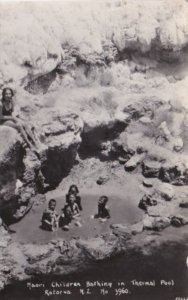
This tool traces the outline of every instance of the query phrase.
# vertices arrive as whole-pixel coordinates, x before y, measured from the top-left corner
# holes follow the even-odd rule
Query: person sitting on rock
[[[55,209],[56,207],[56,200],[54,199],[50,199],[48,204],[48,208],[44,211],[41,222],[42,222],[42,229],[50,231],[54,231],[58,229],[59,225],[59,216]]]
[[[30,129],[29,126],[27,126],[25,122],[23,122],[20,118],[13,116],[14,110],[14,100],[13,102],[14,93],[12,89],[10,88],[4,88],[2,92],[2,96],[0,108],[0,124],[3,125],[11,127],[17,130],[21,135],[28,147],[33,150],[36,154],[38,154],[37,147],[37,143],[36,138],[33,133]]]
[[[110,213],[109,209],[106,205],[108,201],[109,200],[107,196],[101,196],[98,201],[98,212],[95,216],[95,218],[99,218],[105,220],[109,218],[110,218]]]
[[[79,212],[79,208],[76,202],[76,195],[71,193],[66,195],[66,202],[67,202],[62,210],[63,210],[63,213],[60,219],[60,222],[62,229],[67,230],[69,230],[69,224],[70,224],[72,220],[76,219],[77,221],[76,225],[80,227],[81,227],[81,225],[78,219],[80,215]]]
[[[76,198],[75,202],[78,206],[79,210],[82,211],[81,198],[79,195],[79,191],[77,186],[74,184],[70,186],[68,193],[66,196],[66,202],[69,196],[69,194],[74,194]]]

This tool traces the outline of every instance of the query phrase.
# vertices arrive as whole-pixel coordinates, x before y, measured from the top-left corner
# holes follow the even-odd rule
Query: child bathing
[[[42,222],[42,228],[49,231],[54,231],[58,229],[59,225],[59,216],[55,209],[56,205],[56,200],[54,199],[50,199],[48,204],[48,208],[44,211],[41,222]]]
[[[106,205],[108,201],[109,200],[107,196],[101,196],[98,201],[98,212],[95,216],[95,218],[99,218],[104,220],[110,218],[110,213],[109,209]]]
[[[63,215],[61,216],[60,223],[62,227],[62,229],[67,230],[69,230],[69,224],[70,224],[72,220],[77,219],[76,225],[80,227],[81,225],[79,221],[78,222],[79,212],[79,208],[76,202],[76,195],[74,194],[70,194],[66,195],[66,204],[62,210],[63,210]]]
[[[79,210],[82,211],[81,198],[79,195],[79,191],[77,186],[73,184],[73,185],[70,186],[68,193],[66,196],[66,202],[69,196],[69,194],[74,194],[76,198],[75,201],[75,202],[78,206]]]

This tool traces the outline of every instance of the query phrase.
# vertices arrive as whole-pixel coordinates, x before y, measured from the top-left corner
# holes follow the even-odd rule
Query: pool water
[[[96,219],[92,219],[91,216],[97,214],[97,207],[98,199],[100,195],[96,195],[84,194],[82,197],[82,204],[83,210],[81,213],[81,219],[82,227],[77,227],[73,221],[71,225],[69,231],[65,231],[60,228],[55,232],[51,232],[45,231],[40,228],[42,214],[44,210],[47,206],[47,202],[34,207],[27,215],[24,219],[17,223],[12,225],[10,229],[14,229],[16,233],[14,237],[16,241],[23,242],[44,243],[49,241],[55,238],[64,238],[69,239],[72,237],[84,237],[82,238],[92,237],[110,231],[110,225],[115,223],[132,224],[136,223],[142,219],[143,212],[138,207],[137,203],[133,202],[131,198],[127,197],[123,198],[116,195],[112,195],[109,199],[108,206],[110,210],[111,218],[103,223]],[[56,209],[60,215],[61,209],[65,204],[65,195],[59,195],[55,198],[57,201],[57,205]]]

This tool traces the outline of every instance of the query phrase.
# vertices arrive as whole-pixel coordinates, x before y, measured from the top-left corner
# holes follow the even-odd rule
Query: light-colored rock
[[[42,260],[46,258],[49,258],[51,253],[53,252],[54,248],[52,245],[48,244],[44,245],[27,244],[23,247],[23,251],[26,256],[29,263],[32,264]]]
[[[146,216],[143,221],[143,223],[144,229],[151,230],[155,230],[159,231],[169,226],[170,226],[170,219],[166,217],[167,218],[157,217]]]
[[[105,241],[104,239],[100,237],[95,237],[97,238],[93,238],[87,241],[80,240],[76,243],[78,248],[84,249],[84,250],[89,258],[95,261],[99,261],[103,260],[108,259],[118,253],[119,249],[118,248],[119,246],[117,237],[112,240],[107,240]]]
[[[143,185],[146,187],[152,187],[153,185],[151,181],[146,179],[143,180]]]
[[[145,156],[145,154],[141,154],[139,155],[135,155],[128,160],[125,164],[124,167],[126,171],[133,171],[143,160]]]
[[[177,152],[180,152],[183,148],[184,144],[182,138],[180,137],[176,137],[175,139],[174,137],[173,144],[173,150]]]
[[[173,186],[167,183],[162,183],[157,186],[157,191],[161,196],[163,198],[167,201],[168,201],[172,200],[175,194],[175,192]]]
[[[139,119],[139,123],[140,122],[144,124],[150,124],[152,120],[148,117],[142,117]]]
[[[129,226],[121,224],[112,224],[111,226],[113,234],[117,235],[119,237],[125,241],[130,239],[131,237],[131,228],[130,230]]]

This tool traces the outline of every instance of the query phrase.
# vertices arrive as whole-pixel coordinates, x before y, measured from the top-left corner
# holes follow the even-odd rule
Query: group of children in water
[[[79,195],[79,191],[77,186],[75,185],[71,185],[69,189],[68,194],[66,194],[66,203],[63,209],[62,210],[62,214],[60,215],[57,213],[56,208],[56,200],[54,199],[50,199],[48,203],[48,207],[43,213],[41,223],[42,221],[42,229],[50,231],[54,231],[58,229],[59,227],[63,229],[64,230],[69,230],[69,226],[73,220],[76,221],[76,225],[80,227],[81,227],[80,218],[80,211],[82,211],[81,197]],[[94,218],[99,218],[103,220],[110,218],[110,213],[108,208],[106,205],[108,201],[108,197],[106,196],[101,196],[98,201],[98,211],[96,215],[94,215]]]

